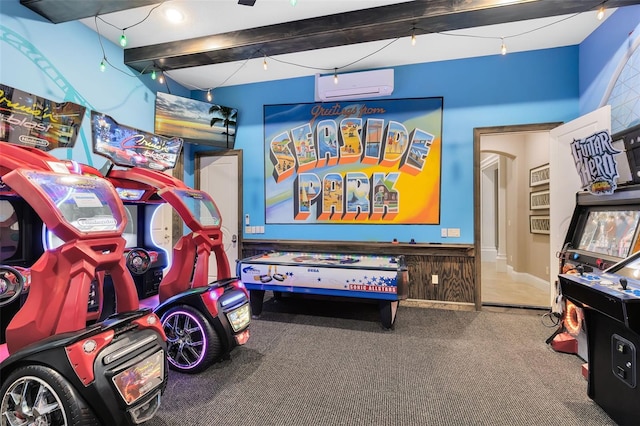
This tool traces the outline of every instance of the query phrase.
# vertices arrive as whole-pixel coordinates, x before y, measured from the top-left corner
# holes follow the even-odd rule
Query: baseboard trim
[[[471,303],[461,302],[452,302],[431,300],[415,299],[407,299],[400,302],[402,306],[412,307],[427,308],[445,309],[452,310],[475,311],[476,309],[475,304]]]
[[[512,266],[508,266],[507,271],[510,278],[516,281],[524,282],[534,286],[541,290],[550,292],[550,286],[549,282],[528,273],[518,272],[514,271]]]

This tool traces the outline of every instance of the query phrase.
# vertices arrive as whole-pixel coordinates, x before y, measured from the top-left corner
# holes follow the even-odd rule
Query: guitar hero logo
[[[416,128],[410,131],[401,122],[376,118],[365,119],[361,115],[386,112],[379,108],[368,108],[365,104],[343,108],[338,103],[329,108],[315,106],[311,112],[311,121],[282,132],[269,141],[269,157],[273,167],[272,176],[276,183],[281,183],[298,173],[293,182],[294,220],[304,220],[310,217],[313,203],[317,206],[316,215],[319,220],[338,219],[348,220],[393,219],[400,212],[400,195],[395,186],[401,174],[416,176],[422,172],[435,137],[426,131]],[[346,164],[361,164],[365,166],[381,166],[396,169],[389,172],[375,172],[369,176],[362,172],[338,173],[319,169]]]
[[[582,188],[587,190],[593,194],[598,195],[611,194],[616,188],[616,184],[615,180],[618,176],[617,164],[613,155],[621,153],[612,146],[609,132],[605,130],[598,132],[583,139],[574,140],[571,144],[571,149],[575,164],[582,183]]]

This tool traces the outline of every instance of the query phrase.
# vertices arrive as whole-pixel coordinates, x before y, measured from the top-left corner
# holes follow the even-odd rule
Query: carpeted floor
[[[252,320],[250,342],[232,351],[232,359],[218,363],[199,375],[183,375],[171,372],[160,410],[147,426],[240,425],[244,426],[365,425],[551,425],[616,425],[586,394],[586,381],[581,375],[581,360],[577,356],[553,352],[544,342],[555,330],[545,325],[540,311],[476,312],[400,307],[394,331],[383,330],[378,323],[377,304],[293,299],[278,301],[269,298],[260,319]]]

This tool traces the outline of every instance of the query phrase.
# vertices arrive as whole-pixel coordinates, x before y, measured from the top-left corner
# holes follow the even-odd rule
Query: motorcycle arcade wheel
[[[19,271],[9,266],[4,265],[0,265],[0,307],[8,305],[18,298],[20,297],[25,285],[25,279]]]
[[[167,338],[167,358],[171,369],[184,373],[197,373],[202,371],[220,357],[222,348],[220,338],[205,317],[197,310],[189,306],[176,306],[167,311],[162,317],[162,325]]]
[[[126,257],[126,264],[130,272],[135,275],[142,275],[146,273],[149,269],[151,265],[151,257],[148,251],[139,247],[134,249],[130,250]]]
[[[54,370],[43,366],[31,365],[17,369],[9,375],[0,388],[0,394],[2,398],[0,405],[0,413],[8,426],[36,425],[47,426],[64,426],[77,425],[98,426],[99,424],[93,413],[81,400],[74,389],[64,377]]]

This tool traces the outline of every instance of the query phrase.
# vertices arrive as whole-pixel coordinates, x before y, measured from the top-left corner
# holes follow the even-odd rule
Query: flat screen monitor
[[[0,200],[0,262],[3,262],[16,256],[20,245],[21,233],[21,228],[17,213],[13,205],[7,200]]]
[[[640,210],[623,210],[591,210],[587,213],[582,230],[579,234],[579,239],[575,247],[579,250],[609,256],[620,258],[624,258],[638,250],[636,241],[638,225],[640,221]]]
[[[157,92],[155,108],[155,133],[169,137],[179,137],[191,143],[230,149],[234,148],[238,110],[234,108],[205,102],[165,93]]]
[[[39,231],[41,227],[42,222],[29,205],[22,198],[14,197],[7,199],[0,199],[0,264],[11,266],[28,267],[42,254],[42,248]]]

